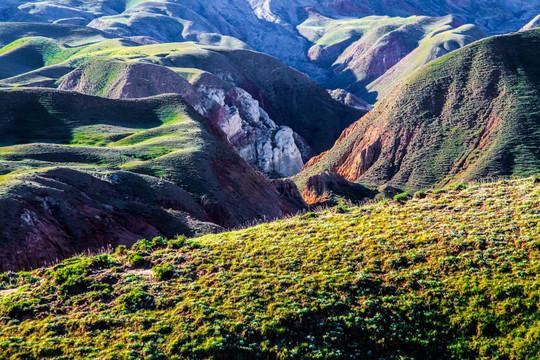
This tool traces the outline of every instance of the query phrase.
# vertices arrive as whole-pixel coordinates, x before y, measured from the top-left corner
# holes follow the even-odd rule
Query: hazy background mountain
[[[519,30],[538,14],[540,0],[526,1],[503,0],[443,1],[336,0],[328,1],[319,0],[287,1],[276,0],[258,1],[254,0],[216,1],[146,1],[98,0],[81,2],[72,0],[31,2],[10,0],[0,5],[0,21],[51,22],[85,25],[142,42],[163,42],[196,41],[202,44],[239,48],[246,47],[269,54],[308,74],[314,79],[333,88],[355,86],[352,91],[372,102],[379,98],[378,92],[385,93],[398,76],[394,72],[390,79],[384,79],[367,89],[363,88],[422,44],[417,59],[408,59],[404,68],[415,68],[430,59],[482,37],[482,31],[493,34]],[[341,39],[340,44],[330,50],[338,62],[330,63],[328,57],[321,59],[315,54],[320,47],[327,45],[305,28],[320,27],[316,32]],[[418,18],[389,20],[386,27],[376,25],[377,18],[357,23],[342,19],[364,17],[373,15],[396,17],[424,16],[435,17],[453,15],[452,20]],[[388,62],[372,73],[366,66],[369,62],[379,62],[384,55],[390,55]],[[360,53],[358,61],[348,64],[346,60],[354,53]],[[377,52],[370,61],[370,54],[360,54],[374,46]],[[357,39],[368,31],[371,35],[358,43]],[[458,28],[466,23],[475,25],[480,28]]]

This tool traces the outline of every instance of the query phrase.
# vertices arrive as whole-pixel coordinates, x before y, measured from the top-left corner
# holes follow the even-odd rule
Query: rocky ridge
[[[202,115],[208,117],[222,128],[228,139],[241,156],[256,169],[272,177],[286,177],[294,175],[300,171],[304,164],[301,153],[296,144],[293,130],[286,126],[277,126],[251,95],[244,90],[220,79],[213,78],[209,75],[204,76],[208,81],[198,80],[196,87],[174,71],[164,66],[144,63],[129,63],[106,60],[88,61],[64,77],[58,88],[94,95],[98,95],[114,99],[129,98],[140,98],[169,93],[178,93]],[[102,77],[111,77],[110,84],[103,85]],[[95,73],[103,74],[96,78]]]

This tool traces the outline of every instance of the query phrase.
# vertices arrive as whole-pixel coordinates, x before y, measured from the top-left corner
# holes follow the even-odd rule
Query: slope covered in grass
[[[4,358],[197,359],[428,359],[444,358],[475,359],[521,359],[539,354],[540,321],[538,276],[540,271],[539,214],[540,190],[537,179],[530,178],[487,184],[473,184],[420,195],[406,203],[379,203],[356,208],[340,207],[238,231],[194,239],[140,241],[132,250],[119,249],[113,254],[73,258],[53,267],[26,273],[2,275],[0,297],[0,357]]]
[[[518,175],[524,176],[536,173],[540,168],[540,68],[538,60],[540,46],[540,29],[513,34],[488,38],[451,53],[428,64],[412,75],[396,88],[369,113],[346,130],[330,151],[311,160],[298,177],[300,184],[304,184],[309,177],[327,170],[338,173],[351,181],[359,181],[374,185],[389,184],[399,188],[416,189],[443,185],[450,182],[498,176]]]
[[[119,244],[129,245],[146,236],[206,233],[223,227],[234,227],[255,219],[276,218],[298,210],[264,176],[249,167],[229,144],[223,132],[214,124],[200,115],[178,95],[167,95],[135,100],[115,100],[50,89],[2,89],[0,93],[0,203],[0,270],[32,268],[90,249]]]
[[[157,65],[163,69],[139,71],[138,78],[130,79],[129,86],[135,87],[146,81],[151,83],[153,78],[159,79],[158,72],[174,71],[188,79],[203,92],[215,93],[216,89],[238,87],[249,93],[253,98],[278,126],[287,126],[297,133],[297,141],[300,147],[308,145],[303,154],[305,162],[314,153],[319,153],[330,148],[343,129],[362,116],[365,112],[339,103],[331,98],[325,89],[303,74],[267,55],[248,50],[222,48],[205,46],[192,42],[141,45],[126,39],[104,39],[96,42],[96,35],[89,31],[87,43],[83,41],[85,33],[78,28],[55,25],[44,25],[25,33],[20,29],[21,37],[0,49],[0,86],[35,86],[60,87],[67,90],[76,90],[90,95],[109,96],[123,92],[111,90],[125,85],[125,77],[132,65],[140,63]],[[158,83],[146,96],[164,93],[179,92],[172,86],[166,86]],[[138,91],[136,96],[131,91],[130,97],[144,97],[144,91]],[[7,29],[0,28],[0,39],[3,32],[11,34]],[[66,78],[71,81],[71,87],[62,82]],[[80,76],[69,76],[75,73],[83,74]],[[73,43],[72,37],[79,43]]]

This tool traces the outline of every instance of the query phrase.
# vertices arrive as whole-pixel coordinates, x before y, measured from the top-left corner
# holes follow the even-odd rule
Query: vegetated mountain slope
[[[509,35],[492,37],[475,43],[432,62],[418,71],[392,92],[369,113],[345,131],[330,151],[309,161],[297,180],[303,185],[309,176],[328,170],[341,174],[349,181],[358,181],[374,185],[390,184],[399,188],[416,189],[473,179],[512,175],[525,175],[537,172],[540,168],[540,69],[538,59],[540,46],[540,29]]]
[[[137,100],[114,100],[49,89],[0,90],[0,170],[0,219],[2,230],[0,237],[0,270],[35,267],[85,250],[120,244],[130,245],[142,237],[163,235],[169,237],[182,233],[191,235],[217,230],[219,226],[234,227],[254,220],[276,218],[296,212],[299,208],[292,187],[288,194],[280,194],[277,189],[280,183],[272,184],[261,174],[251,169],[236,153],[218,127],[200,115],[178,95],[167,95]]]
[[[540,266],[538,211],[540,192],[538,180],[528,179],[467,186],[426,195],[405,204],[384,202],[351,209],[341,207],[243,230],[189,240],[179,239],[168,242],[158,239],[140,242],[130,251],[119,249],[115,254],[73,258],[54,267],[21,274],[3,274],[0,284],[8,290],[0,291],[0,319],[1,358],[24,357],[28,359],[64,356],[75,359],[138,356],[169,359],[352,359],[388,359],[419,358],[426,359],[533,358],[540,352],[539,341],[538,279]]]
[[[220,48],[206,47],[192,43],[157,44],[142,46],[126,39],[107,40],[82,46],[72,46],[48,37],[50,30],[43,32],[45,36],[35,36],[18,39],[0,50],[0,63],[5,63],[2,83],[7,86],[47,86],[113,98],[135,98],[173,92],[180,94],[203,115],[208,117],[221,126],[236,149],[252,166],[268,175],[281,177],[295,175],[310,157],[330,148],[344,128],[366,112],[339,103],[331,98],[323,88],[307,77],[267,55],[246,50],[227,50]]]
[[[423,65],[453,50],[485,37],[485,33],[476,26],[466,25],[452,16],[447,16],[439,18],[414,16],[406,18],[368,17],[357,19],[332,19],[313,12],[308,19],[298,27],[299,32],[315,44],[308,50],[308,56],[315,64],[330,71],[329,78],[325,86],[332,89],[342,88],[373,103],[384,96],[397,83]]]
[[[66,46],[80,46],[118,37],[112,34],[108,34],[93,28],[78,26],[55,24],[57,25],[35,23],[0,22],[0,46],[5,46],[14,41],[25,37],[40,36],[53,39]]]

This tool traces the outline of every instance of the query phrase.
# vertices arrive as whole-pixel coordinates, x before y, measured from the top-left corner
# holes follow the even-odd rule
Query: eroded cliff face
[[[236,87],[226,90],[222,88],[200,85],[198,89],[199,93],[204,98],[203,115],[207,115],[223,129],[231,143],[241,156],[253,167],[272,177],[288,177],[296,174],[303,168],[302,154],[295,142],[293,130],[286,126],[278,126],[259,105],[259,102],[243,89]]]

